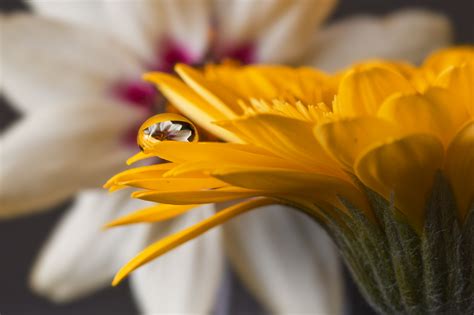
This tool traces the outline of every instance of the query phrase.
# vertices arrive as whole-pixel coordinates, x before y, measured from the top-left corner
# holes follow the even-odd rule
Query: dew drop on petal
[[[166,121],[157,123],[143,129],[143,134],[142,143],[141,147],[147,147],[147,144],[155,143],[161,141],[170,141],[191,142],[195,135],[194,129],[191,125],[184,122]]]
[[[152,117],[143,123],[138,132],[137,141],[139,147],[145,152],[152,151],[155,145],[162,141],[169,141],[192,142],[198,141],[198,133],[195,126],[186,118],[180,115],[171,113],[166,113],[164,114],[159,114]]]

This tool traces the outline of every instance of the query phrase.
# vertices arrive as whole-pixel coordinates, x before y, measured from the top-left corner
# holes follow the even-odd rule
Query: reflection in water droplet
[[[162,141],[196,142],[199,140],[198,131],[191,121],[180,115],[173,113],[162,113],[149,118],[140,127],[137,138],[137,143],[143,152],[152,152],[154,147]]]
[[[143,133],[144,141],[165,141],[163,140],[172,141],[189,142],[193,140],[194,136],[194,132],[193,127],[189,124],[185,122],[175,121],[163,121],[151,125],[144,129],[143,128]]]

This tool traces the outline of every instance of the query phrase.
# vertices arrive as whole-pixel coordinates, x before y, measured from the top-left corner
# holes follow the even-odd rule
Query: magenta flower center
[[[221,52],[216,54],[218,60],[222,60],[227,58],[239,61],[243,64],[249,64],[254,63],[256,59],[255,52],[255,46],[251,43],[245,43],[243,44],[225,49]]]
[[[115,88],[115,94],[119,99],[132,106],[135,106],[151,111],[154,105],[156,94],[157,96],[156,90],[153,86],[145,82],[136,80],[132,80],[128,81],[122,81],[117,84]]]
[[[170,40],[166,40],[162,46],[166,48],[162,50],[162,53],[158,57],[155,65],[150,66],[150,70],[154,70],[158,71],[172,73],[175,65],[175,64],[179,63],[190,64],[190,65],[199,62],[198,58],[193,56],[186,48],[182,46],[177,43]]]

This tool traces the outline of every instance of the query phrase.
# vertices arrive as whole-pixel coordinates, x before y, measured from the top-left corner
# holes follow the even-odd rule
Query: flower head
[[[244,200],[181,232],[161,240],[147,248],[123,268],[116,276],[115,284],[137,267],[239,214],[268,203],[289,204],[312,216],[323,224],[354,215],[353,207],[359,208],[368,220],[377,221],[367,190],[373,191],[392,203],[399,214],[415,231],[422,231],[426,215],[426,205],[438,172],[447,178],[455,197],[457,218],[462,223],[473,206],[474,190],[474,101],[472,90],[474,75],[474,48],[460,47],[436,52],[419,68],[403,63],[377,61],[363,62],[333,76],[308,68],[292,68],[277,66],[260,66],[210,65],[201,70],[179,65],[176,69],[182,80],[166,74],[156,73],[146,74],[145,79],[155,83],[172,104],[191,120],[200,122],[203,127],[230,143],[208,142],[145,141],[148,146],[133,160],[156,155],[170,163],[136,168],[114,176],[106,185],[110,190],[129,186],[141,188],[133,197],[163,204],[152,212],[139,211],[117,221],[112,225],[165,219],[189,211],[197,204]],[[170,121],[169,117],[157,115],[156,120]]]
[[[9,181],[0,190],[0,216],[16,215],[46,208],[79,192],[76,201],[42,250],[31,277],[31,286],[37,292],[61,303],[88,293],[106,284],[119,265],[132,254],[164,234],[180,229],[202,217],[203,213],[195,210],[172,221],[103,233],[100,228],[102,224],[133,209],[150,205],[141,200],[129,200],[126,191],[109,196],[105,191],[91,189],[122,168],[123,161],[134,148],[129,140],[136,137],[137,122],[163,109],[163,99],[150,84],[139,80],[141,73],[153,70],[171,72],[175,63],[198,64],[230,58],[246,63],[269,62],[316,65],[335,70],[361,57],[384,56],[416,60],[428,52],[449,42],[449,24],[444,17],[429,12],[408,10],[383,17],[355,17],[314,31],[335,4],[334,0],[296,1],[178,1],[78,1],[65,3],[29,0],[39,15],[23,14],[0,17],[5,44],[2,50],[3,92],[24,116],[13,124],[1,137],[1,178]],[[273,207],[268,219],[285,227],[286,232],[267,237],[268,211],[260,211],[227,225],[222,231],[226,241],[239,249],[238,259],[232,259],[232,264],[242,266],[239,276],[267,289],[258,297],[275,312],[325,309],[328,304],[320,302],[323,296],[331,296],[329,304],[340,308],[338,267],[330,244],[318,255],[308,254],[305,259],[290,259],[303,256],[312,246],[325,247],[316,229],[311,231],[312,239],[303,246],[293,246],[307,233],[298,233],[305,222],[288,223],[288,218],[299,214],[281,211],[285,207]],[[208,234],[172,255],[157,261],[131,279],[139,307],[146,313],[195,312],[210,308],[221,273],[219,268],[224,253],[219,230]],[[162,139],[196,142],[197,135],[192,124],[179,116],[159,121],[151,119],[140,131],[145,144],[155,144]],[[186,205],[169,212],[160,206],[141,213],[152,222],[164,214],[169,218],[194,206]],[[292,289],[307,282],[304,294]],[[293,249],[292,255],[283,254],[282,247]],[[205,205],[201,210],[214,212],[212,205]],[[243,250],[256,253],[244,259]],[[278,251],[265,244],[279,243]],[[88,257],[87,264],[76,257]],[[312,268],[316,265],[331,266],[327,268]],[[267,269],[269,261],[278,262]],[[204,268],[195,273],[196,265]],[[281,269],[294,271],[282,274]],[[283,288],[274,282],[285,283]],[[211,249],[204,255],[203,248]]]

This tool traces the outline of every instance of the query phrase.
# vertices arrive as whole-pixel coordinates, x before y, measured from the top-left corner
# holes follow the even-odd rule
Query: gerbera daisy
[[[474,271],[473,257],[474,231],[474,102],[472,90],[474,79],[474,47],[460,47],[440,51],[429,57],[420,68],[397,62],[372,61],[361,63],[333,76],[311,69],[276,66],[256,66],[210,65],[201,70],[182,65],[175,67],[182,80],[166,74],[152,73],[146,75],[180,111],[229,143],[198,142],[196,134],[193,142],[183,142],[144,137],[143,131],[153,125],[167,121],[185,123],[192,127],[191,121],[169,114],[158,115],[145,122],[138,133],[138,144],[142,150],[130,162],[154,156],[170,161],[163,164],[140,167],[115,175],[105,186],[112,190],[134,186],[133,197],[161,204],[128,215],[111,222],[109,226],[166,220],[192,211],[198,204],[237,202],[194,225],[160,240],[146,248],[119,271],[114,280],[115,285],[135,269],[212,228],[248,211],[269,204],[291,205],[321,224],[332,236],[367,298],[378,311],[389,314],[471,313],[474,309],[472,278]]]

